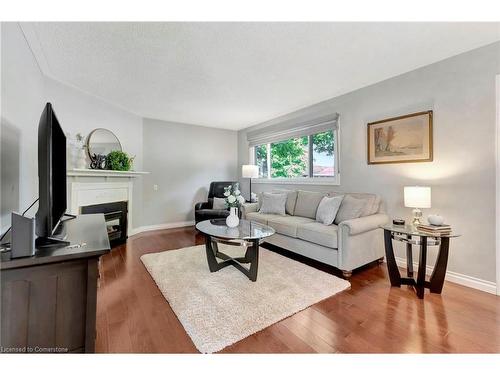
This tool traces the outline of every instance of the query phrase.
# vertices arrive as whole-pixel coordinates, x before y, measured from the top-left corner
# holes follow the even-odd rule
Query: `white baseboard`
[[[497,294],[496,283],[494,282],[488,281],[462,274],[451,271],[447,271],[445,277],[445,281],[453,282],[465,286],[476,289],[493,294]],[[395,258],[398,266],[406,269],[406,258],[396,257]],[[426,270],[427,276],[432,274],[433,267],[427,265]],[[414,275],[418,269],[418,263],[413,263]]]
[[[195,225],[195,221],[182,221],[184,222],[165,223],[146,226],[142,226],[135,228],[131,230],[130,236],[143,232],[157,230],[168,229],[186,227]]]

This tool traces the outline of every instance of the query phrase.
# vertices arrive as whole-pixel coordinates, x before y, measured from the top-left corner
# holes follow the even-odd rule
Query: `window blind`
[[[258,145],[270,143],[275,143],[292,138],[297,138],[331,130],[336,130],[338,126],[338,122],[339,114],[337,113],[331,114],[306,120],[299,121],[289,120],[267,127],[247,132],[247,140],[250,147],[258,146]]]

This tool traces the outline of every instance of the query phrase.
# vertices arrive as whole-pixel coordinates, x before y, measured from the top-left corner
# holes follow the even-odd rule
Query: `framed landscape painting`
[[[400,163],[409,162],[424,162],[433,160],[432,125],[433,111],[425,111],[373,122],[367,124],[367,144],[368,164]]]

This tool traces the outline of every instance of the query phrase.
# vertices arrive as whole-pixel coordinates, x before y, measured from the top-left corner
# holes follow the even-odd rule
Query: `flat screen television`
[[[66,181],[66,137],[53,110],[51,103],[47,103],[40,118],[38,132],[38,167],[39,189],[39,207],[35,217],[37,238],[36,243],[37,247],[64,245],[69,243],[54,237],[54,233],[66,210],[67,206]]]

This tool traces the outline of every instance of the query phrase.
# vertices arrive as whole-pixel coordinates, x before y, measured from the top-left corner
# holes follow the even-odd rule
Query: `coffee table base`
[[[248,277],[251,281],[255,282],[257,280],[259,247],[259,240],[250,240],[242,242],[238,241],[222,241],[207,235],[205,236],[206,244],[206,252],[208,264],[210,272],[216,272],[225,267],[232,265]],[[224,253],[219,251],[218,246],[218,242],[234,246],[241,246],[246,243],[251,246],[248,246],[244,257],[239,257],[233,258]],[[250,264],[249,268],[244,267],[243,264]],[[221,261],[217,261],[218,257]]]

